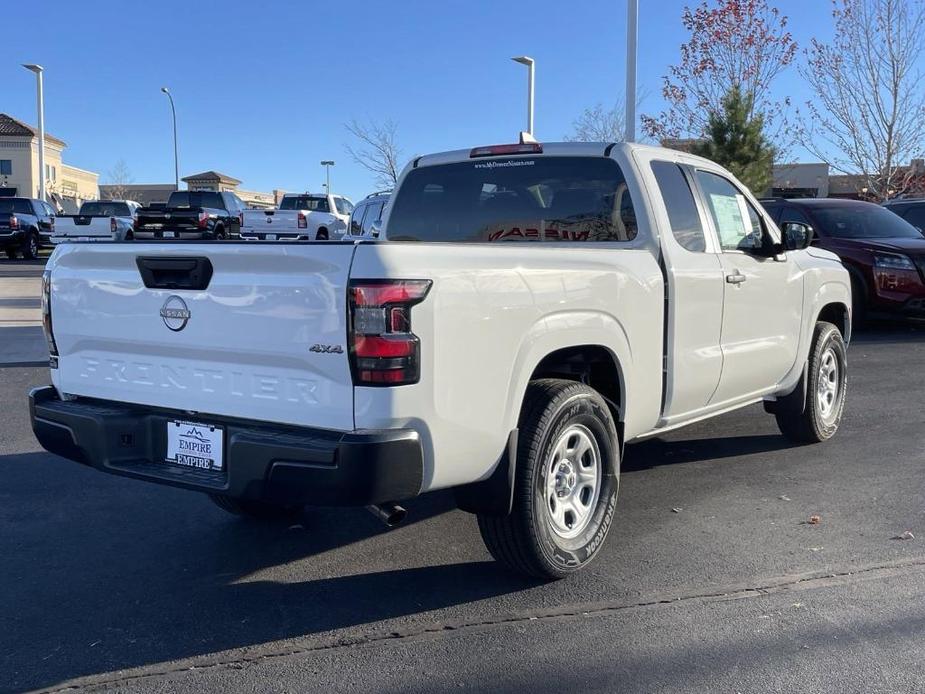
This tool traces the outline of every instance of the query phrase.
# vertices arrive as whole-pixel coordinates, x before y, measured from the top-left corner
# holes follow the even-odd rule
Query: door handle
[[[736,270],[735,269],[734,273],[726,276],[726,282],[732,284],[738,285],[746,281],[747,277],[743,274]]]

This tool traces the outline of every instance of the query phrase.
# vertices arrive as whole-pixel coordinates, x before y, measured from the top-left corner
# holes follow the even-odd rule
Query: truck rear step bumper
[[[320,506],[360,506],[406,499],[419,495],[423,478],[423,453],[418,433],[412,430],[398,430],[343,432],[268,424],[105,401],[81,399],[61,401],[52,385],[34,389],[29,394],[32,429],[44,449],[68,459],[111,473],[203,492],[278,503]],[[190,420],[224,427],[225,465],[222,471],[203,470],[165,462],[167,421],[177,419]]]

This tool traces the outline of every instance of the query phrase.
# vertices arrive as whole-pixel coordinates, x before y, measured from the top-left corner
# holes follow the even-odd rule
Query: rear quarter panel
[[[355,388],[355,421],[358,429],[410,427],[419,431],[425,446],[425,490],[471,482],[488,476],[502,455],[510,430],[517,427],[520,407],[531,373],[546,354],[565,347],[587,344],[602,345],[616,357],[622,371],[624,402],[632,402],[624,421],[627,433],[649,430],[657,420],[661,395],[663,279],[650,250],[603,243],[591,247],[578,244],[445,244],[384,242],[361,244],[357,250],[351,274],[353,279],[376,278],[432,279],[434,284],[426,300],[413,309],[412,328],[421,340],[421,379],[418,384],[394,388]]]

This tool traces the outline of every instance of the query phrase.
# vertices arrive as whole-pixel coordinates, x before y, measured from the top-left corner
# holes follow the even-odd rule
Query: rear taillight
[[[244,213],[240,212],[238,216],[239,222],[239,226],[243,228],[244,224]]]
[[[301,210],[298,214],[298,228],[303,229],[307,228],[307,217]]]
[[[15,230],[19,228],[19,220],[15,215],[11,215],[9,219],[9,223],[10,229]]]
[[[209,217],[208,213],[200,212],[198,217],[198,229],[207,229],[208,225]]]
[[[117,230],[117,222],[115,217],[111,217],[110,220],[110,225],[111,233],[115,234]]]
[[[50,357],[58,357],[58,352],[53,334],[51,310],[51,270],[44,270],[42,277],[42,301],[41,305],[43,330],[49,351]]]
[[[349,293],[351,328],[350,355],[354,384],[369,386],[391,386],[417,383],[420,376],[420,340],[411,330],[411,307],[424,300],[432,284],[431,280],[357,280],[350,283]]]

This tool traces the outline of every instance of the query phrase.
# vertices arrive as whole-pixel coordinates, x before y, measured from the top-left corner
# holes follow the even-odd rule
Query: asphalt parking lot
[[[451,497],[439,494],[410,503],[407,523],[389,532],[363,510],[308,510],[298,525],[257,524],[228,516],[200,495],[100,474],[40,451],[28,427],[26,391],[48,381],[47,369],[20,359],[0,371],[0,691],[114,688],[125,691],[541,691],[738,692],[771,691],[866,692],[925,691],[925,471],[925,328],[885,324],[860,334],[851,346],[848,403],[839,436],[824,445],[795,448],[779,436],[773,419],[757,406],[626,449],[617,521],[602,555],[588,570],[565,581],[539,584],[509,575],[494,564],[481,543],[474,518],[453,508]],[[42,266],[0,261],[0,287],[12,277],[37,278]],[[11,329],[34,326],[30,313],[0,324],[0,346],[10,344]],[[0,295],[0,310],[27,297]],[[909,529],[915,539],[895,539]]]

